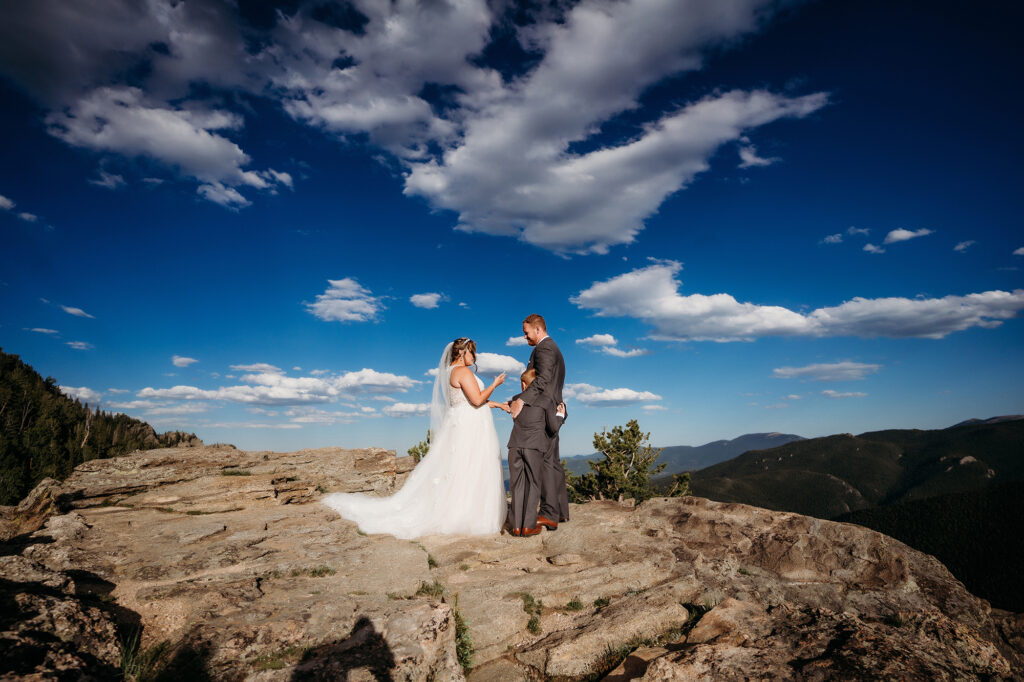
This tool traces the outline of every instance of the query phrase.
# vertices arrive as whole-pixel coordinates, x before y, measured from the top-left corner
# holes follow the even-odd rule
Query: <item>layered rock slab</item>
[[[8,594],[29,606],[5,625],[0,640],[9,641],[33,618],[31,596],[78,601],[84,610],[79,622],[94,618],[107,658],[76,663],[82,670],[119,665],[110,650],[112,622],[123,628],[126,614],[143,628],[142,647],[168,642],[167,669],[186,677],[199,670],[220,679],[460,679],[453,608],[456,595],[476,650],[470,679],[582,679],[615,667],[622,655],[636,648],[610,679],[725,679],[755,676],[788,679],[931,676],[963,679],[1020,677],[1020,617],[991,613],[987,603],[970,595],[937,561],[885,536],[859,527],[697,498],[651,500],[633,509],[610,501],[573,506],[573,522],[531,538],[436,536],[409,543],[385,535],[367,536],[316,502],[325,491],[394,492],[412,464],[389,451],[325,449],[291,453],[243,452],[227,446],[146,452],[82,465],[58,490],[51,485],[34,499],[63,500],[64,512],[7,547],[0,568]],[[51,657],[74,656],[74,646]]]

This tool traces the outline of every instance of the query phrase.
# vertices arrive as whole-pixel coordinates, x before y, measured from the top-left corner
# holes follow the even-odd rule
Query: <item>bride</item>
[[[488,401],[491,394],[506,378],[502,372],[487,389],[470,368],[476,361],[476,343],[469,338],[459,338],[447,345],[441,357],[434,385],[431,409],[431,441],[428,452],[414,469],[400,490],[389,497],[373,497],[359,493],[336,493],[325,496],[322,502],[353,522],[365,533],[387,533],[405,539],[434,534],[493,534],[500,531],[506,515],[506,503],[498,439]]]

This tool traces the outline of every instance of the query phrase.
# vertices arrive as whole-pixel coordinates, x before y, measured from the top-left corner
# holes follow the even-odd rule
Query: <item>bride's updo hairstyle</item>
[[[469,350],[473,355],[475,360],[476,354],[476,345],[474,340],[465,337],[461,337],[453,341],[449,359],[449,365],[455,362],[465,350]]]

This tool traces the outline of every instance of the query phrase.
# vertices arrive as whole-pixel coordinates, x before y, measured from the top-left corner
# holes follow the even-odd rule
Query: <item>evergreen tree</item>
[[[689,495],[689,474],[675,475],[672,487],[667,491],[659,491],[652,487],[651,478],[663,470],[667,464],[654,465],[661,451],[648,445],[649,434],[641,431],[636,419],[628,421],[625,426],[614,426],[610,432],[606,429],[594,435],[593,444],[596,450],[604,455],[604,460],[587,462],[592,471],[579,475],[567,474],[567,485],[571,502],[586,502],[598,499],[634,499],[638,504],[653,497],[675,497]]]
[[[68,476],[78,464],[91,459],[115,456],[138,450],[172,446],[195,438],[194,434],[170,432],[158,436],[150,425],[122,414],[111,415],[97,408],[93,409],[63,394],[52,377],[44,379],[17,356],[4,353],[0,350],[0,505],[15,505],[44,477],[62,479]]]
[[[415,462],[418,464],[422,458],[428,453],[431,437],[431,432],[428,428],[425,440],[420,442],[408,449],[407,454],[413,457]]]

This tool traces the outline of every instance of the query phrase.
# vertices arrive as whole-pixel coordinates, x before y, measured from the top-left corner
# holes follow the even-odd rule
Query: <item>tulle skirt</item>
[[[432,435],[430,449],[411,473],[401,489],[389,497],[374,497],[360,493],[336,493],[325,496],[321,501],[345,518],[354,521],[364,533],[386,533],[405,539],[434,534],[486,535],[499,532],[506,514],[506,504],[498,439],[490,408],[461,405],[450,409],[438,433]]]

